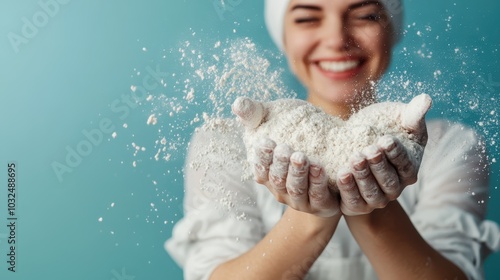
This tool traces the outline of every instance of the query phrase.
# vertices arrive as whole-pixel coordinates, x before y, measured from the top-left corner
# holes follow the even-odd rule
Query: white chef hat
[[[267,28],[275,44],[281,49],[283,49],[283,34],[284,16],[290,0],[265,0],[265,20]],[[401,0],[379,0],[384,6],[390,17],[393,29],[393,44],[397,43],[401,39],[403,28],[403,5]]]

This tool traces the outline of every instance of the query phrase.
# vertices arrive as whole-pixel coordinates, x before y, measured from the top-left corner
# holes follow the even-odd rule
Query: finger
[[[340,193],[341,199],[341,210],[344,214],[349,215],[354,214],[354,210],[359,209],[364,209],[368,206],[359,192],[356,182],[350,170],[346,168],[340,169],[337,174],[337,178],[336,182]]]
[[[322,216],[327,217],[332,216],[338,212],[338,193],[333,194],[330,189],[328,185],[328,177],[323,167],[321,167],[318,163],[310,162],[309,173],[309,185],[308,194],[310,206],[312,209],[321,210]],[[324,211],[329,209],[332,211]]]
[[[366,202],[366,203],[372,207],[380,208],[385,207],[388,202],[388,200],[385,195],[380,188],[375,178],[371,172],[370,167],[366,159],[362,153],[356,153],[351,159],[351,170],[362,197]]]
[[[399,183],[399,178],[395,169],[391,164],[389,164],[385,155],[377,146],[371,145],[363,150],[363,153],[365,156],[369,165],[370,170],[380,188],[384,193],[388,199],[392,201],[398,197],[402,191],[402,187]]]
[[[328,188],[328,178],[323,168],[318,164],[311,161],[309,169],[309,187],[308,191],[309,199],[311,204],[315,204],[321,207],[321,204],[330,196],[330,192]]]
[[[261,102],[255,101],[249,98],[245,97],[239,97],[233,102],[232,109],[233,113],[237,115],[239,120],[245,127],[250,128],[255,128],[260,125],[264,116],[264,108]]]
[[[269,169],[273,159],[273,151],[276,146],[275,142],[268,138],[263,138],[258,140],[254,147],[255,159],[254,167],[254,171],[255,179],[258,183],[263,184],[269,180]]]
[[[291,207],[295,206],[295,209],[301,209],[308,204],[308,184],[309,166],[309,162],[306,156],[301,152],[294,152],[290,158],[290,162],[286,184],[287,191],[293,201]]]
[[[417,142],[421,144],[425,145],[427,141],[427,131],[425,123],[425,115],[428,111],[432,104],[432,100],[430,96],[426,94],[422,94],[412,99],[406,106],[404,110],[401,113],[401,125],[411,133],[417,137]]]
[[[288,173],[290,157],[294,151],[288,146],[283,144],[278,144],[274,150],[272,163],[269,169],[269,180],[274,190],[277,194],[287,194],[286,187],[286,178]]]
[[[411,184],[415,182],[417,176],[418,166],[413,157],[409,154],[407,150],[401,143],[397,138],[387,135],[380,138],[377,144],[384,152],[388,160],[396,169],[401,182],[404,184]]]

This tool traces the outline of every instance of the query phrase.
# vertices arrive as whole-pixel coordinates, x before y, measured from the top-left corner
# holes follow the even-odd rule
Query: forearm
[[[463,272],[454,264],[443,256],[429,245],[420,235],[413,225],[410,219],[404,210],[397,201],[393,201],[384,208],[376,210],[369,214],[365,215],[345,217],[347,223],[352,233],[363,251],[370,261],[380,279],[467,279]]]
[[[210,279],[263,279],[281,279],[286,276],[303,278],[330,240],[335,230],[340,219],[340,214],[330,218],[322,218],[309,214],[297,211],[290,208],[285,211],[282,218],[276,225],[259,243],[246,253],[217,267],[212,274]]]

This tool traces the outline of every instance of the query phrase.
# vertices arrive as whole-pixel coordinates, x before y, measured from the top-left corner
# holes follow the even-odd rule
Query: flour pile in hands
[[[307,155],[309,159],[322,165],[329,177],[329,183],[335,186],[336,176],[339,169],[348,166],[349,160],[354,153],[362,151],[365,147],[375,144],[384,136],[392,136],[397,138],[406,148],[417,163],[421,162],[425,143],[425,139],[420,139],[410,131],[423,117],[431,106],[431,98],[426,94],[421,94],[413,99],[410,103],[390,102],[376,103],[366,107],[353,114],[346,122],[340,118],[326,114],[320,109],[305,101],[296,99],[281,99],[269,102],[260,102],[244,97],[237,98],[233,104],[233,110],[237,112],[238,118],[245,128],[244,139],[249,163],[256,163],[255,147],[260,139],[268,138],[279,144],[286,144],[296,151],[300,151]]]

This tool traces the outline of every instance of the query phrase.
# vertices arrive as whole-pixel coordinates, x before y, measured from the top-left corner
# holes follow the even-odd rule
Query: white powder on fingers
[[[335,185],[337,174],[340,168],[348,166],[350,157],[355,154],[363,151],[366,147],[376,144],[381,137],[388,135],[396,137],[408,151],[411,157],[420,163],[423,152],[423,147],[401,124],[400,116],[407,113],[403,112],[408,108],[407,104],[396,102],[390,102],[376,103],[366,107],[355,113],[346,121],[334,116],[329,115],[305,101],[294,99],[281,99],[263,104],[265,111],[261,124],[255,128],[245,127],[244,143],[247,149],[248,158],[250,162],[255,162],[254,145],[262,138],[269,138],[278,144],[285,144],[289,146],[295,151],[303,152],[312,161],[317,162],[324,167],[329,179],[329,184]]]

